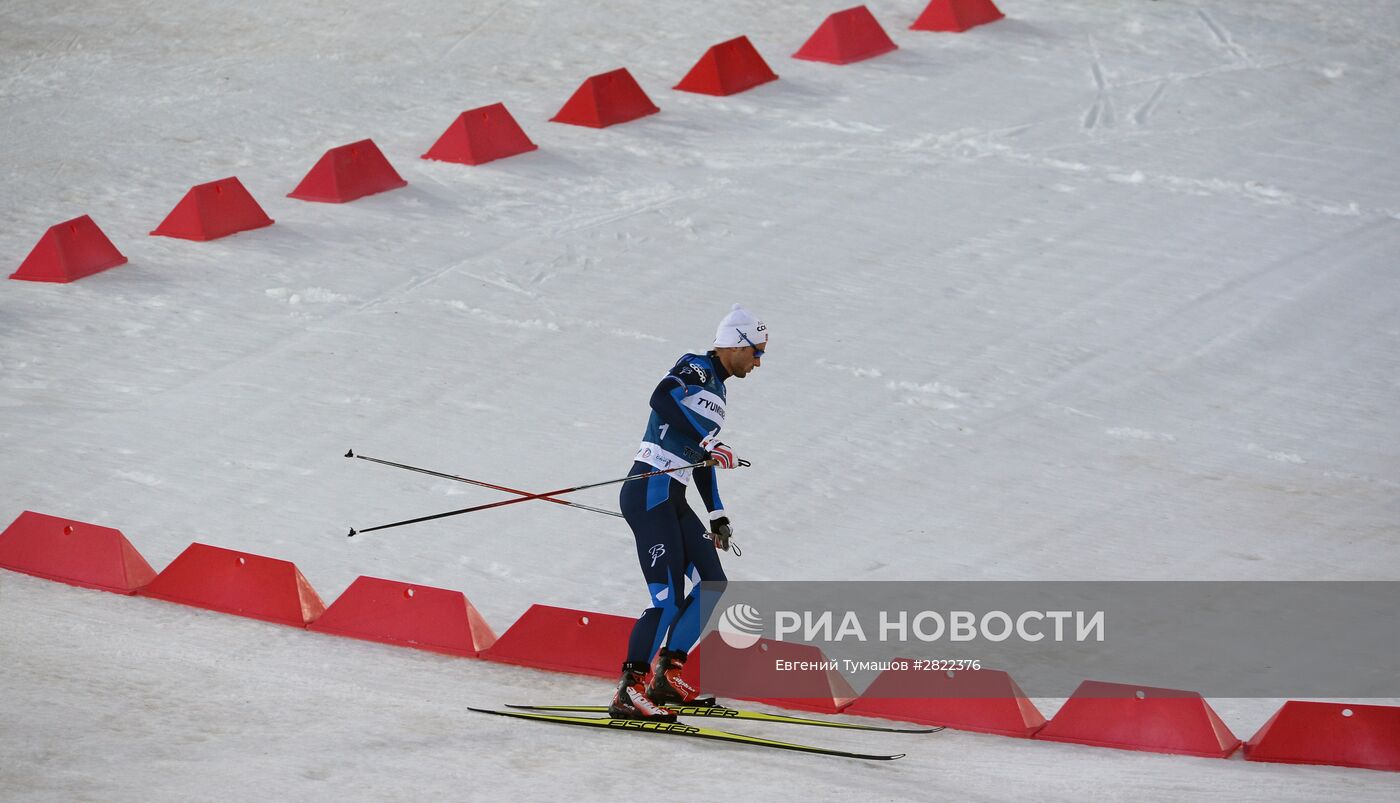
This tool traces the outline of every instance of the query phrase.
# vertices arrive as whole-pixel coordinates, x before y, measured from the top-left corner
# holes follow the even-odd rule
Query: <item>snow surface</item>
[[[25,508],[120,528],[158,570],[194,540],[294,561],[329,603],[361,573],[463,590],[500,632],[534,602],[634,615],[646,605],[629,534],[617,519],[531,503],[347,540],[346,530],[498,499],[494,493],[342,458],[345,449],[536,490],[607,478],[627,471],[654,381],[680,352],[702,347],[732,301],[746,302],[771,324],[774,350],[755,375],[731,383],[728,439],[755,467],[721,484],[746,555],[726,562],[734,579],[1400,579],[1400,143],[1399,6],[1390,0],[1002,1],[1008,20],[958,36],[906,31],[923,0],[872,1],[900,51],[844,68],[787,58],[836,4],[785,0],[419,3],[12,0],[0,4],[0,255],[16,267],[48,225],[89,213],[132,261],[71,285],[0,285],[0,472],[10,520]],[[119,597],[0,572],[0,797],[7,799],[520,799],[747,796],[798,799],[1396,799],[1400,775],[1144,754],[953,732],[920,738],[752,726],[747,733],[910,754],[879,765],[530,725],[467,715],[465,706],[536,700],[606,700],[609,683],[338,639],[143,599]],[[237,174],[277,225],[206,244],[146,237],[190,185]],[[284,197],[325,149],[370,136],[411,184],[343,207]],[[418,159],[459,111],[503,100],[541,150],[474,169]],[[628,66],[663,112],[604,132],[546,122],[585,76]],[[782,80],[723,100],[669,90],[708,46],[742,33],[753,39]],[[1236,734],[1248,738],[1280,700],[1212,700]],[[613,507],[614,488],[577,499]]]

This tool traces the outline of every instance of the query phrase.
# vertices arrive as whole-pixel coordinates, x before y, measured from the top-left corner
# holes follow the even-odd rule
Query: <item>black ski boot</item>
[[[687,656],[686,652],[662,648],[652,664],[652,677],[646,688],[647,697],[660,705],[715,706],[714,697],[700,698],[698,690],[682,677]]]
[[[658,722],[676,722],[676,715],[649,699],[646,692],[645,678],[648,667],[642,663],[629,662],[624,664],[621,677],[613,700],[608,709],[609,716],[613,718]]]

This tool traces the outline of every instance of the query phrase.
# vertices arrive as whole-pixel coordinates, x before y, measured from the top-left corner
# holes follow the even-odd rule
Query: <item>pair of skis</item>
[[[704,739],[756,747],[787,750],[830,756],[869,760],[891,760],[901,758],[906,754],[869,754],[769,739],[693,725],[679,721],[671,723],[590,716],[584,714],[607,714],[606,706],[550,706],[508,705],[505,710],[470,708],[476,712],[542,722]],[[898,728],[789,716],[710,705],[706,706],[667,706],[680,718],[696,717],[733,719],[834,728],[838,729],[898,733],[934,733],[943,728]]]

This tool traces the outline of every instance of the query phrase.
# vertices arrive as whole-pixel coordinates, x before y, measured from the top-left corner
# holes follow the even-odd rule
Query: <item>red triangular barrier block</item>
[[[237,177],[230,177],[192,187],[158,227],[150,234],[199,241],[213,240],[239,232],[271,225],[274,221],[268,217]]]
[[[950,727],[954,729],[1028,738],[1045,725],[1045,719],[1007,672],[992,669],[938,671],[922,669],[913,659],[896,659],[893,667],[882,672],[859,699],[845,709],[845,713]]]
[[[0,536],[0,567],[73,585],[123,594],[132,594],[152,581],[156,574],[147,562],[119,530],[25,510]]]
[[[1251,761],[1334,765],[1400,772],[1400,707],[1288,700],[1245,745],[1245,758]]]
[[[534,604],[493,645],[478,656],[484,659],[529,667],[616,679],[626,655],[630,634],[636,620],[619,616]]]
[[[718,96],[734,95],[778,78],[746,36],[740,37],[712,46],[673,89],[690,92]]]
[[[462,592],[361,576],[308,627],[314,631],[474,658],[494,643],[496,636],[484,619]]]
[[[193,543],[185,550],[150,583],[139,591],[138,595],[271,622],[302,627],[317,619],[325,609],[323,602],[293,563],[285,561],[198,543]]]
[[[867,7],[863,5],[831,14],[793,57],[801,59],[837,64],[846,64],[865,60],[898,49]]]
[[[932,0],[922,13],[911,26],[912,30],[944,32],[963,32],[973,27],[1002,19],[1004,15],[991,0]]]
[[[49,228],[15,272],[9,278],[19,280],[65,283],[126,263],[128,259],[121,254],[89,216],[84,215]]]
[[[461,113],[422,158],[472,165],[477,165],[535,150],[537,146],[527,136],[502,102]]]
[[[1050,721],[1031,738],[1133,750],[1221,758],[1226,758],[1238,748],[1240,743],[1200,694],[1188,691],[1085,680]]]
[[[659,112],[659,108],[654,105],[626,68],[615,70],[588,78],[550,121],[595,128],[604,128]]]
[[[719,630],[704,638],[687,664],[685,674],[704,694],[759,702],[779,707],[831,714],[841,712],[856,698],[854,690],[819,648],[811,645],[760,638],[750,646],[735,648],[725,642]]]
[[[344,203],[366,196],[406,186],[407,182],[398,174],[371,138],[329,149],[288,196],[302,200],[329,203]]]

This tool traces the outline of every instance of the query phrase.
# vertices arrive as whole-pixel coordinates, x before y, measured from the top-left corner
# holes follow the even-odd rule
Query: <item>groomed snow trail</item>
[[[908,32],[922,0],[871,2],[900,50],[845,68],[788,58],[834,6],[755,0],[364,4],[31,0],[0,5],[0,254],[12,272],[47,227],[89,213],[131,262],[71,285],[0,284],[0,521],[29,509],[121,528],[157,569],[195,540],[294,561],[329,603],[361,573],[463,590],[500,631],[534,602],[632,615],[646,605],[628,532],[618,521],[552,505],[522,505],[347,540],[345,531],[499,498],[482,490],[343,459],[345,449],[534,490],[608,478],[627,471],[653,383],[681,352],[701,348],[730,304],[742,300],[771,324],[774,350],[752,377],[731,384],[727,440],[755,466],[721,486],[746,554],[725,564],[735,579],[1400,579],[1400,147],[1396,140],[1400,14],[1386,2],[1004,0],[1008,19],[959,36]],[[1139,754],[948,732],[922,740],[821,733],[832,744],[909,751],[908,759],[877,767],[496,722],[464,714],[466,705],[606,699],[608,684],[355,642],[0,573],[0,796],[25,799],[448,798],[611,796],[641,768],[662,768],[682,799],[733,791],[801,798],[1395,799],[1400,779],[1385,773]],[[191,185],[231,175],[240,177],[277,224],[208,244],[146,236]],[[372,136],[410,186],[345,205],[309,204],[284,197],[327,148]],[[540,150],[476,169],[418,159],[460,111],[503,100]],[[622,66],[636,76],[662,113],[601,132],[545,122],[585,77]],[[731,99],[669,90],[710,44],[747,34],[782,79]],[[1279,700],[1211,700],[1238,736],[1249,737]],[[612,489],[578,501],[613,507]]]

